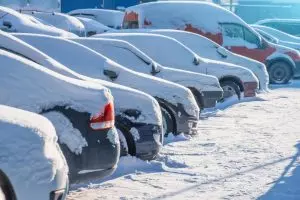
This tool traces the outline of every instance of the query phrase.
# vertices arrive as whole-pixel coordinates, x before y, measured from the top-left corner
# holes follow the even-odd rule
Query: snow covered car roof
[[[84,26],[85,27],[86,35],[89,36],[96,34],[98,34],[109,31],[112,29],[95,20],[88,18],[80,17],[76,17],[77,19],[81,21],[81,22]]]
[[[69,14],[72,16],[77,16],[89,18],[93,19],[109,27],[114,28],[120,28],[122,25],[123,20],[124,16],[124,12],[115,10],[101,9],[78,9],[76,10],[71,11],[67,14]]]
[[[241,23],[247,25],[240,18],[233,16],[230,11],[223,8],[213,3],[208,2],[194,1],[158,1],[156,2],[145,3],[126,8],[125,14],[125,18],[124,22],[129,21],[132,19],[138,19],[139,23],[138,25],[140,29],[145,26],[150,22],[152,28],[161,28],[160,24],[161,25],[169,24],[171,19],[175,19],[172,25],[178,29],[184,29],[187,25],[191,25],[195,28],[197,28],[200,30],[204,28],[205,32],[216,33],[218,30],[218,24],[224,22]],[[180,20],[182,16],[186,16],[184,20]],[[123,27],[126,28],[126,27],[123,23]],[[207,17],[212,16],[214,17]]]
[[[284,32],[277,29],[276,29],[269,27],[266,26],[253,24],[254,25],[250,25],[254,28],[257,29],[264,31],[269,34],[279,39],[279,40],[288,41],[286,42],[291,42],[300,43],[300,38],[296,36],[294,36]]]
[[[283,19],[273,18],[271,19],[267,19],[261,20],[255,23],[255,24],[260,25],[262,25],[268,23],[275,22],[290,23],[300,23],[300,19]]]
[[[26,34],[14,34],[14,36],[18,37],[36,47],[40,50],[73,70],[78,74],[82,74],[85,80],[89,80],[102,79],[137,89],[147,93],[153,96],[161,98],[175,105],[182,105],[185,111],[190,115],[198,118],[199,109],[192,93],[186,88],[177,84],[130,70],[120,65],[98,53],[86,47],[75,42],[70,41],[63,38],[42,35]],[[111,79],[106,73],[112,72],[115,73],[117,77]],[[64,54],[57,52],[57,48],[63,49],[69,54]],[[66,56],[71,54],[72,52],[72,56]],[[73,74],[70,71],[68,73]]]
[[[0,18],[1,30],[4,30],[8,32],[13,32],[32,33],[45,34],[54,36],[69,37],[74,37],[75,35],[66,31],[56,28],[52,26],[45,25],[31,17],[20,13],[16,11],[6,7],[0,6]]]
[[[54,12],[42,12],[38,11],[22,10],[22,13],[28,14],[36,17],[42,19],[42,20],[47,22],[57,28],[63,29],[64,30],[75,34],[82,37],[86,34],[84,25],[81,22],[81,21],[74,17],[70,16],[66,14]]]
[[[51,192],[56,190],[67,189],[68,167],[57,143],[57,137],[55,129],[50,121],[43,117],[37,114],[22,110],[2,105],[0,105],[0,169],[8,178],[12,186],[17,199],[48,199]]]

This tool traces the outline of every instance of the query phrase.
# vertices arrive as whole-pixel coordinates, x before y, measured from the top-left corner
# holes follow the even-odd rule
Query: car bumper
[[[296,61],[298,62],[295,62],[296,67],[294,71],[294,77],[299,78],[300,76],[300,61]]]
[[[244,97],[252,97],[256,96],[256,92],[258,88],[258,83],[256,82],[244,82],[243,87],[244,85]]]
[[[197,134],[198,130],[197,128],[198,124],[198,120],[189,116],[182,116],[178,119],[177,120],[177,134],[184,133],[184,134],[193,135]]]
[[[146,160],[151,160],[155,158],[156,158],[162,147],[163,143],[163,138],[162,127],[158,126],[159,125],[145,124],[134,124],[133,127],[137,129],[140,134],[139,135],[139,139],[135,141],[136,145],[136,156],[141,159]]]
[[[211,108],[215,107],[218,100],[222,98],[223,94],[223,91],[202,91],[203,97],[203,108]]]
[[[115,169],[119,159],[120,153],[120,146],[117,132],[114,128],[107,130],[95,131],[90,128],[83,135],[87,142],[89,146],[83,148],[81,154],[77,155],[69,150],[67,146],[63,144],[60,144],[61,148],[66,159],[69,167],[69,174],[70,184],[83,182],[84,181],[103,178],[113,173]],[[113,144],[111,140],[111,136],[117,137],[117,143]]]

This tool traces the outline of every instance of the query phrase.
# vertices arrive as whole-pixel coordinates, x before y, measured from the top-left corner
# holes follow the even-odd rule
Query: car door
[[[269,44],[263,40],[265,39],[262,39],[254,32],[248,28],[243,26],[239,24],[231,23],[223,23],[222,28],[223,46],[229,50],[235,53],[254,59],[261,62],[265,62],[266,58],[273,53],[276,49],[268,45]]]

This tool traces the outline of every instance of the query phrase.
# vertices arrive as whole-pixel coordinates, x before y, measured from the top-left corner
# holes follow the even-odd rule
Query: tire
[[[136,156],[136,148],[134,140],[131,134],[128,129],[124,126],[120,124],[116,124],[117,131],[118,131],[121,148],[120,151],[121,151],[120,154],[121,158],[123,156],[131,155],[132,156]]]
[[[11,185],[7,179],[5,175],[0,172],[0,200],[16,200],[14,193],[14,192]]]
[[[175,123],[173,119],[172,115],[168,109],[164,108],[165,107],[161,106],[162,115],[163,125],[163,132],[164,136],[168,136],[169,132],[170,133],[176,134],[176,132],[174,124]]]
[[[268,72],[269,70],[270,83],[273,84],[285,84],[289,82],[292,78],[293,74],[291,67],[287,63],[280,61],[274,63],[269,67]]]
[[[228,81],[224,81],[220,82],[220,84],[224,92],[223,99],[222,97],[221,101],[228,98],[233,96],[236,95],[237,95],[238,99],[240,99],[241,95],[241,91],[238,85],[233,81],[226,80]]]

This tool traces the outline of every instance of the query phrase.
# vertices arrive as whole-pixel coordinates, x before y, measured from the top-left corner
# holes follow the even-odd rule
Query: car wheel
[[[276,62],[270,66],[268,72],[269,70],[270,83],[273,84],[285,84],[289,82],[291,80],[292,76],[292,70],[290,66],[287,63],[283,62]]]
[[[120,151],[121,150],[120,154],[121,156],[125,156],[129,155],[134,156],[136,155],[136,148],[134,140],[131,134],[128,129],[120,124],[116,124],[117,130],[119,137],[121,147]]]
[[[14,194],[13,190],[5,177],[6,176],[3,176],[0,172],[0,200],[14,200],[16,199]]]
[[[221,86],[224,92],[223,97],[221,100],[221,101],[227,98],[231,97],[236,96],[240,99],[241,93],[239,86],[233,81],[224,81],[220,83]]]
[[[162,107],[161,106],[162,115],[163,129],[163,133],[166,137],[169,133],[171,133],[175,134],[175,129],[173,120],[172,115],[166,108]]]

